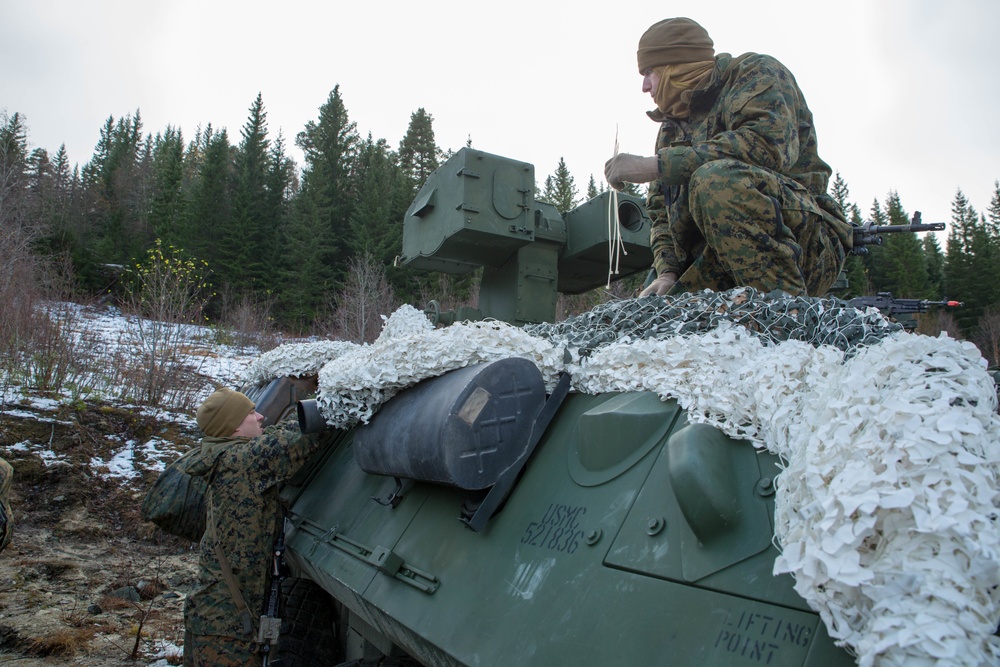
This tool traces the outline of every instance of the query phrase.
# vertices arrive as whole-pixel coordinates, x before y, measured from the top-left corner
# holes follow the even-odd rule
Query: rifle
[[[877,226],[871,222],[853,226],[853,246],[850,254],[859,255],[864,255],[868,253],[867,245],[882,245],[883,241],[881,234],[886,233],[936,231],[945,230],[945,223],[921,223],[921,212],[917,211],[913,214],[911,224],[899,225]]]
[[[281,530],[274,545],[271,570],[270,571],[270,594],[265,613],[260,618],[257,641],[258,650],[262,657],[262,667],[268,667],[272,650],[277,646],[282,620],[278,617],[281,588],[281,583],[284,577],[283,563],[284,545],[284,507],[279,517],[281,517]]]
[[[929,307],[935,306],[956,307],[964,306],[963,302],[951,300],[937,301],[932,301],[924,299],[896,299],[890,292],[881,292],[873,296],[863,296],[850,299],[846,302],[855,308],[862,309],[868,307],[876,307],[886,315],[921,313],[925,313]]]
[[[850,299],[846,303],[853,307],[863,310],[868,307],[874,307],[880,310],[882,314],[895,320],[907,330],[913,330],[917,328],[916,313],[925,313],[931,306],[957,307],[964,306],[963,302],[950,300],[938,301],[932,301],[924,299],[895,299],[890,292],[881,292],[873,296],[863,296]]]

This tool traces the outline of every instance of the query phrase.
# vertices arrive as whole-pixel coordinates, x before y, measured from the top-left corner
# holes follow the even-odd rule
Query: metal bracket
[[[395,486],[393,490],[384,500],[376,496],[369,497],[378,504],[395,508],[399,505],[405,494],[414,485],[414,481],[410,479],[403,480],[394,476]]]
[[[331,529],[326,529],[320,525],[307,519],[302,519],[296,524],[298,529],[310,535],[316,540],[316,544],[322,543],[343,553],[376,568],[381,572],[399,581],[428,594],[433,594],[440,584],[439,579],[430,573],[420,570],[404,561],[403,558],[387,547],[381,546],[369,547]]]

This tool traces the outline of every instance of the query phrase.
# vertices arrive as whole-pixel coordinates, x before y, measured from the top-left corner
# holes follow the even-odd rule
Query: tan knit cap
[[[643,74],[647,68],[673,64],[714,60],[714,43],[704,28],[691,19],[679,17],[663,20],[652,25],[642,36],[639,41],[637,56],[639,72]]]
[[[242,393],[226,388],[221,388],[210,395],[198,409],[196,417],[197,423],[205,435],[212,437],[226,437],[231,436],[244,420],[255,408],[255,404]]]

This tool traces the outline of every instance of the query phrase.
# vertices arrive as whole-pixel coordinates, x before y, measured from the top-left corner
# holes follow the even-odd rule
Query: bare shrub
[[[272,312],[276,300],[273,295],[262,298],[246,294],[237,296],[230,287],[221,293],[221,313],[218,321],[223,342],[234,345],[244,352],[251,348],[256,348],[262,352],[275,348],[280,340],[275,328]]]
[[[1000,306],[995,305],[986,309],[978,322],[976,331],[972,339],[988,362],[991,367],[1000,366]]]
[[[53,392],[61,390],[71,378],[80,372],[80,367],[70,331],[76,319],[75,311],[66,304],[55,303],[48,308],[35,313],[33,327],[27,347],[22,351],[21,371],[26,384],[39,390]]]
[[[190,377],[190,369],[185,367],[180,353],[189,336],[186,326],[202,322],[204,306],[210,296],[207,263],[189,257],[181,250],[172,246],[164,248],[158,239],[144,261],[130,270],[130,283],[126,291],[124,311],[128,317],[128,331],[133,338],[138,354],[127,372],[130,381],[125,385],[126,393],[122,398],[149,405],[159,405],[168,399],[171,405],[184,408],[193,398],[185,378]]]
[[[336,296],[331,308],[332,320],[323,326],[327,334],[341,339],[361,343],[375,341],[382,329],[382,315],[389,315],[398,307],[398,303],[387,280],[385,270],[372,256],[366,254],[352,259],[348,271],[348,278]]]
[[[0,384],[20,383],[42,391],[59,391],[76,369],[72,337],[69,331],[74,312],[64,306],[46,306],[46,299],[61,296],[53,265],[33,253],[30,247],[31,234],[15,225],[9,226],[0,225],[0,295],[0,363]]]
[[[559,321],[586,312],[603,303],[610,301],[630,298],[636,295],[636,285],[639,281],[619,280],[614,282],[608,287],[602,286],[581,294],[569,295],[560,293],[557,300],[556,309],[556,320]]]
[[[952,313],[939,308],[935,318],[922,319],[917,332],[929,335],[936,336],[943,332],[952,338],[957,340],[962,339],[961,331]]]
[[[467,307],[477,308],[478,303],[480,280],[473,278],[467,295],[460,294],[455,288],[456,280],[454,276],[438,272],[436,279],[432,285],[421,290],[421,304],[425,306],[432,301],[436,302],[442,312]],[[477,277],[483,270],[479,269]]]
[[[21,353],[35,326],[37,318],[35,307],[41,300],[41,283],[39,262],[30,249],[29,236],[16,226],[0,225],[0,276],[0,302],[3,306],[0,310],[0,363],[4,370],[10,371],[17,367]]]

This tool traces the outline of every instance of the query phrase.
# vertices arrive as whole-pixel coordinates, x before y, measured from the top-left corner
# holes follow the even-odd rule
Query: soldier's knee
[[[750,166],[745,163],[732,159],[711,160],[697,168],[693,173],[689,182],[691,195],[699,199],[711,196],[716,196],[721,192],[735,190],[740,187],[745,190],[750,179],[751,171]]]

